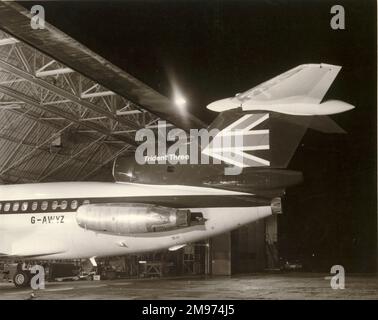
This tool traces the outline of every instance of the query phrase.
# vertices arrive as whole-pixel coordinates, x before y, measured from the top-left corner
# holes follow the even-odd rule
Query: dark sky
[[[313,1],[272,1],[255,0],[251,1],[167,1],[45,2],[46,20],[163,94],[171,96],[172,83],[177,83],[188,99],[190,111],[209,123],[216,116],[204,108],[208,103],[244,91],[289,69],[303,63],[317,63],[322,62],[341,65],[343,68],[327,95],[325,99],[340,99],[355,105],[356,109],[350,112],[332,117],[347,131],[348,135],[326,137],[315,133],[307,134],[292,163],[292,167],[304,172],[305,184],[297,190],[288,191],[286,206],[290,214],[280,218],[282,251],[284,255],[309,261],[314,253],[317,267],[322,267],[322,259],[328,263],[323,268],[328,268],[330,259],[336,263],[341,261],[352,270],[361,271],[371,270],[375,260],[376,244],[376,90],[376,9],[374,1]],[[346,12],[346,30],[335,31],[330,28],[330,8],[336,4],[342,4]]]

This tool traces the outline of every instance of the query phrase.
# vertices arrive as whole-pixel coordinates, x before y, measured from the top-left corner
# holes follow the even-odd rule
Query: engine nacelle
[[[194,224],[203,223],[200,217],[196,217],[194,222],[190,210],[185,210],[138,203],[134,204],[110,203],[108,204],[94,204],[84,205],[79,208],[77,212],[76,220],[79,226],[85,229],[101,232],[107,232],[119,235],[126,235],[168,231],[187,227]]]

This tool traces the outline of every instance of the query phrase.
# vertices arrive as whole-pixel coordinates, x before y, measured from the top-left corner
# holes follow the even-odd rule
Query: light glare
[[[183,97],[179,96],[180,97],[176,97],[175,100],[174,99],[176,105],[181,107],[182,106],[186,105],[186,101]]]

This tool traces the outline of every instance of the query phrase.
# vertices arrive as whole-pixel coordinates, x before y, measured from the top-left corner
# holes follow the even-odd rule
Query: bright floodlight
[[[184,98],[181,96],[177,96],[174,100],[175,104],[180,107],[184,106],[186,105],[186,101],[185,98]]]
[[[172,87],[172,99],[174,104],[178,107],[183,109],[186,106],[187,102],[186,98],[178,84],[174,81],[172,79],[171,83]]]

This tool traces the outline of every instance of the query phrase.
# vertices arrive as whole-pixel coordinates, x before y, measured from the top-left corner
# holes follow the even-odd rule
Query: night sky
[[[376,6],[374,1],[255,1],[187,1],[51,2],[45,2],[46,20],[110,61],[165,95],[172,96],[172,84],[176,84],[187,97],[190,111],[208,123],[216,116],[204,107],[214,100],[235,95],[302,63],[329,63],[344,66],[325,98],[343,100],[356,106],[355,110],[332,117],[349,133],[346,135],[325,135],[308,131],[289,168],[304,171],[305,184],[288,191],[284,204],[286,213],[279,218],[280,253],[283,258],[302,261],[308,269],[328,271],[332,264],[343,264],[347,271],[374,271],[377,238],[376,181],[376,69]],[[335,31],[330,28],[330,8],[336,4],[342,4],[346,12],[346,30]]]

